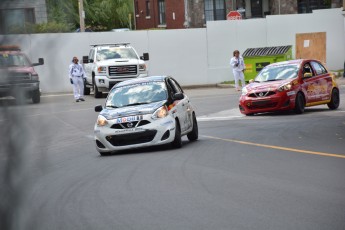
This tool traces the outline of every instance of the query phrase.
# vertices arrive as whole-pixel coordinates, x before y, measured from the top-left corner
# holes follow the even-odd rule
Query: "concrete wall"
[[[242,53],[248,48],[287,45],[295,45],[295,33],[327,32],[327,46],[326,59],[328,67],[332,70],[343,69],[345,57],[345,21],[341,9],[317,10],[313,14],[269,16],[264,19],[256,19],[237,21],[216,21],[207,23],[207,28],[197,29],[135,31],[123,32],[75,33],[0,36],[0,42],[4,44],[19,44],[34,63],[40,57],[45,58],[45,65],[35,67],[41,78],[41,87],[43,92],[70,92],[72,88],[68,80],[68,67],[73,56],[78,56],[81,61],[82,56],[88,55],[90,44],[128,42],[134,46],[140,55],[144,52],[150,52],[150,59],[147,63],[150,75],[170,75],[174,77],[183,85],[193,85],[214,84],[224,81],[233,79],[229,63],[233,50],[238,49]]]

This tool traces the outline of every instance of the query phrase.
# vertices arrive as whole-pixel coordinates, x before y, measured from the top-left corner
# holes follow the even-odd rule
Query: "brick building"
[[[199,12],[203,12],[203,3],[202,1],[184,0],[176,0],[172,1],[164,0],[134,0],[135,11],[136,29],[145,29],[160,28],[173,29],[191,27],[203,27],[203,13],[198,15],[193,12],[194,7]]]
[[[167,29],[188,28],[196,28],[205,27],[206,21],[225,20],[227,13],[234,10],[241,12],[243,19],[256,18],[261,18],[267,15],[310,13],[315,9],[338,8],[343,6],[343,0],[134,0],[135,10],[135,17],[136,29],[142,29],[163,28]]]
[[[47,22],[47,15],[46,4],[45,0],[0,0],[0,34],[11,32],[12,28],[24,28],[26,23],[42,23]]]

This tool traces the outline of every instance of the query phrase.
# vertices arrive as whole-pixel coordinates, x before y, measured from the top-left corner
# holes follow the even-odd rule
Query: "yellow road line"
[[[345,160],[345,155],[335,154],[328,153],[322,152],[311,151],[307,150],[303,150],[291,148],[277,146],[269,145],[262,144],[249,142],[236,140],[232,139],[227,139],[216,137],[211,136],[207,136],[203,135],[204,137],[212,139],[220,140],[242,144],[255,146],[267,148],[282,150],[287,151],[303,153],[308,154],[323,156],[329,157],[344,158]]]

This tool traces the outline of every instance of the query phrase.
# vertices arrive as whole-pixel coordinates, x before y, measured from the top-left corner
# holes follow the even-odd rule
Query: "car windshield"
[[[260,82],[275,81],[296,78],[298,73],[298,65],[279,65],[277,66],[267,66],[263,69],[260,72],[255,79],[256,82]]]
[[[25,55],[21,54],[11,54],[3,53],[5,54],[0,54],[0,68],[13,67],[20,67],[31,66],[31,64],[28,60]]]
[[[106,107],[115,108],[145,104],[148,104],[154,102],[162,101],[167,99],[167,92],[165,83],[162,81],[151,81],[145,82],[118,87],[113,88],[110,92],[106,102]]]
[[[138,57],[137,55],[132,48],[126,48],[112,47],[108,47],[106,48],[102,48],[98,51],[96,59],[99,61],[111,59],[138,59]]]

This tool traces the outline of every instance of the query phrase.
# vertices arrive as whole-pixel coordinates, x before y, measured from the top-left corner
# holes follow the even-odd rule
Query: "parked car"
[[[269,112],[283,110],[293,110],[298,114],[304,113],[305,107],[315,106],[325,104],[332,110],[337,109],[340,103],[339,88],[333,76],[321,62],[316,60],[308,60],[300,59],[275,63],[267,66],[261,70],[252,83],[249,84],[242,89],[242,94],[239,100],[239,108],[241,112],[246,115],[252,115],[256,113]]]
[[[5,46],[0,46],[0,70],[1,74],[0,83],[0,96],[9,96],[18,97],[22,95],[28,98],[31,98],[33,103],[40,103],[40,84],[39,77],[37,73],[34,68],[34,66],[43,65],[44,63],[44,58],[39,58],[37,63],[31,63],[27,56],[21,50],[19,46],[13,45],[9,45]]]
[[[145,77],[148,75],[145,61],[149,60],[149,54],[145,53],[140,58],[139,56],[134,48],[128,43],[120,43],[116,44],[101,44],[91,45],[89,56],[83,56],[83,60],[86,77],[86,82],[84,90],[85,95],[90,95],[90,89],[93,89],[94,97],[98,98],[102,97],[102,93],[108,93],[111,88],[117,83],[122,81],[140,77]]]
[[[186,135],[190,141],[194,141],[198,139],[198,128],[195,111],[188,97],[184,92],[176,80],[171,77],[165,76],[152,76],[150,77],[134,79],[121,82],[114,86],[109,93],[104,106],[100,105],[95,107],[95,111],[100,113],[95,124],[94,129],[96,145],[96,149],[101,155],[105,155],[113,151],[127,149],[171,143],[173,147],[180,148],[182,144],[181,136]]]

